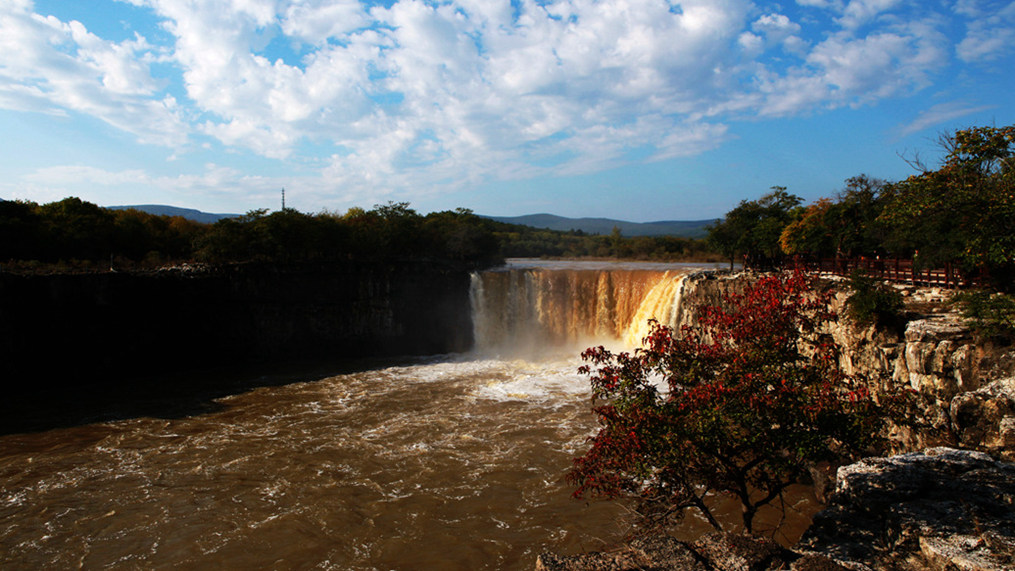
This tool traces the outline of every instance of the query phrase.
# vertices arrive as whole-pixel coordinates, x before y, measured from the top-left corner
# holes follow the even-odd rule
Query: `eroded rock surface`
[[[978,448],[1006,461],[1015,461],[1015,376],[995,381],[977,390],[960,394],[951,401],[949,415],[960,445],[972,448]]]
[[[866,564],[876,569],[960,569],[999,570],[1015,568],[1015,464],[996,461],[985,453],[947,448],[933,448],[925,451],[881,458],[870,458],[839,469],[835,491],[827,508],[815,516],[813,524],[797,547],[842,560]]]

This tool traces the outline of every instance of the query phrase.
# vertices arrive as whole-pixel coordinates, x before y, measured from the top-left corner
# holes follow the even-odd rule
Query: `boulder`
[[[913,321],[908,324],[905,333],[905,346],[902,357],[896,361],[895,378],[899,384],[937,398],[939,402],[948,402],[958,393],[977,389],[979,378],[974,359],[976,351],[972,333],[955,314],[946,314],[932,318]]]
[[[981,452],[934,447],[925,451],[884,458],[870,458],[838,469],[836,488],[826,509],[818,513],[797,548],[841,560],[866,564],[878,569],[961,569],[998,570],[1015,568],[1015,464],[1000,462]]]

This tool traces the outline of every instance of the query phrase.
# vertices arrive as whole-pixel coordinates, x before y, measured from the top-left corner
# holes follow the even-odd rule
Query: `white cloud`
[[[841,9],[842,3],[838,0],[796,0],[797,4],[802,6],[822,8],[825,9]]]
[[[770,46],[781,45],[788,52],[796,54],[801,53],[805,43],[797,35],[801,30],[801,26],[784,15],[776,13],[769,13],[758,17],[751,25],[751,32],[744,31],[737,40],[750,59],[758,57]]]
[[[947,39],[935,27],[933,21],[912,21],[859,37],[845,30],[833,35],[811,48],[803,63],[790,69],[783,74],[766,71],[755,74],[761,100],[759,112],[763,115],[780,116],[791,115],[813,108],[864,105],[886,98],[914,92],[930,84],[933,74],[948,62]]]
[[[763,37],[750,32],[743,32],[738,38],[738,42],[745,51],[750,57],[755,57],[764,51],[764,44],[765,42]]]
[[[969,18],[965,36],[956,47],[957,54],[963,60],[969,62],[990,62],[1011,53],[1015,48],[1015,2],[1007,1],[975,0],[964,0],[956,3],[956,12]]]
[[[160,18],[162,31],[115,42],[100,38],[81,24],[33,14],[30,1],[20,0],[0,6],[0,55],[0,71],[0,107],[57,114],[88,113],[139,138],[186,154],[195,138],[212,138],[227,146],[278,159],[326,164],[314,185],[345,188],[345,192],[403,192],[407,189],[460,188],[486,180],[534,176],[548,171],[586,173],[626,162],[636,148],[639,161],[689,155],[715,148],[729,137],[729,122],[758,116],[795,115],[829,108],[866,104],[923,89],[955,49],[962,58],[987,62],[1015,45],[1015,3],[961,0],[954,10],[968,25],[967,39],[957,46],[942,33],[951,24],[929,6],[916,18],[905,0],[796,0],[807,16],[798,20],[745,0],[555,0],[550,2],[473,0],[399,0],[383,8],[351,0],[127,0]],[[266,57],[268,43],[290,48],[294,57]],[[152,62],[160,62],[159,72],[177,75],[162,79],[152,72]],[[300,155],[312,145],[315,156]]]
[[[845,28],[852,29],[868,23],[875,18],[882,14],[890,11],[899,6],[904,0],[850,0],[842,11],[842,15],[839,20],[840,24]]]
[[[363,7],[355,0],[298,0],[285,8],[281,26],[283,32],[288,36],[315,45],[324,45],[329,38],[339,38],[369,24],[370,20]]]
[[[770,39],[774,41],[781,41],[790,36],[799,33],[801,29],[800,25],[791,21],[787,16],[780,14],[775,13],[763,15],[750,25],[754,31],[765,34]]]
[[[79,184],[83,183],[88,184],[112,185],[129,183],[136,184],[146,184],[152,181],[143,170],[133,170],[114,172],[90,166],[74,165],[62,165],[40,169],[24,177],[25,180],[31,183],[43,185],[65,185],[70,183]]]
[[[897,130],[899,136],[905,137],[929,128],[934,127],[955,119],[991,109],[991,106],[973,106],[960,102],[950,102],[936,105],[920,113],[917,118],[907,124],[899,126]]]
[[[186,141],[188,129],[172,99],[157,94],[160,84],[150,73],[148,59],[153,50],[142,37],[118,43],[104,40],[88,32],[83,25],[75,21],[64,23],[53,17],[43,17],[30,12],[31,4],[22,2],[0,8],[0,53],[5,54],[0,61],[0,102],[7,108],[63,114],[68,110],[94,116],[121,130],[134,134],[143,142],[167,145],[181,145]]]
[[[276,204],[279,190],[288,181],[248,175],[236,169],[209,163],[200,172],[179,174],[175,176],[155,175],[141,169],[112,170],[84,165],[60,165],[38,169],[22,176],[16,184],[2,183],[0,187],[13,198],[25,198],[45,202],[56,201],[68,196],[65,189],[73,187],[75,196],[106,206],[137,203],[138,188],[144,188],[145,200],[170,204],[181,204],[204,208],[210,211],[222,211],[216,204],[247,203],[251,208]]]

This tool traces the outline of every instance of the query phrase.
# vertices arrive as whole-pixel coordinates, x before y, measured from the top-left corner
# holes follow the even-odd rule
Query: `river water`
[[[262,387],[217,399],[217,410],[176,418],[139,417],[0,437],[0,569],[134,568],[403,569],[531,569],[539,551],[572,552],[606,548],[628,531],[631,516],[620,503],[575,501],[562,477],[596,427],[589,409],[588,379],[577,374],[579,347],[596,340],[623,345],[632,321],[646,318],[645,303],[655,295],[656,312],[672,311],[683,268],[523,267],[517,263],[509,269],[475,276],[473,295],[478,351],[467,355],[448,355],[310,381]]]

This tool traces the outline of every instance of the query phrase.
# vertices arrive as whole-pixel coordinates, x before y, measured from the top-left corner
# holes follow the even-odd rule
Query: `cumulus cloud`
[[[840,24],[845,28],[852,29],[868,23],[872,20],[881,15],[889,12],[903,3],[903,0],[850,0],[845,6],[839,19]]]
[[[0,67],[0,102],[9,108],[63,114],[69,111],[95,116],[115,127],[134,134],[143,142],[165,145],[182,145],[186,139],[187,127],[174,98],[159,93],[162,84],[150,74],[149,64],[155,50],[140,36],[119,43],[101,39],[89,32],[77,21],[62,22],[52,16],[44,17],[33,13],[31,2],[21,1],[0,7]]]
[[[987,62],[1001,58],[1015,50],[1015,2],[1008,0],[1003,1],[989,0],[962,0],[956,3],[955,11],[959,14],[968,17],[966,34],[956,47],[957,54],[963,60],[969,62]]]
[[[92,115],[145,141],[179,150],[202,139],[282,160],[300,160],[304,148],[324,149],[318,184],[376,193],[423,187],[462,188],[485,180],[523,178],[548,172],[585,173],[624,163],[693,155],[717,147],[730,136],[730,122],[761,116],[792,115],[872,102],[921,90],[954,53],[967,60],[987,61],[1015,45],[1015,2],[961,0],[953,8],[969,30],[961,43],[947,37],[944,17],[928,6],[904,0],[797,0],[796,12],[764,10],[748,0],[663,0],[447,1],[401,0],[377,6],[354,0],[126,0],[158,17],[162,31],[117,42],[99,37],[80,23],[36,14],[29,0],[17,0],[0,7],[0,54],[0,72],[0,106],[11,109]],[[271,42],[283,47],[288,57],[266,56]],[[173,73],[168,79],[152,73],[154,62]],[[183,88],[170,92],[170,80]]]

